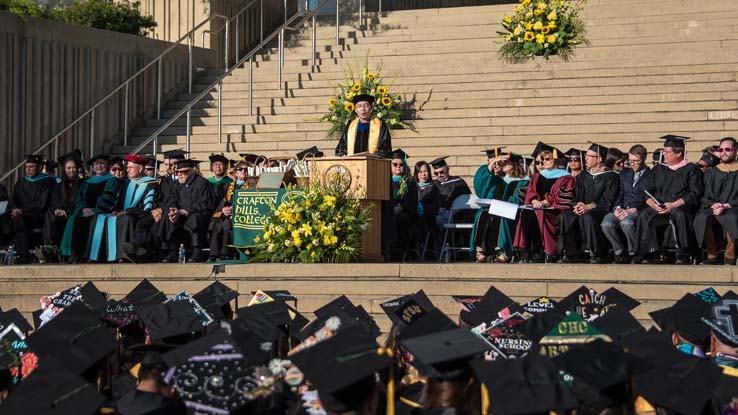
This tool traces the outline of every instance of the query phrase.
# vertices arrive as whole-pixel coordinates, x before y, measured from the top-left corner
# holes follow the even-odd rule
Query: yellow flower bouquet
[[[557,55],[567,62],[573,55],[575,46],[583,43],[589,44],[585,38],[586,30],[580,15],[585,0],[520,0],[520,4],[515,7],[513,14],[503,18],[502,25],[505,31],[498,31],[503,44],[499,52],[500,59],[509,62],[520,62],[538,56],[542,56],[547,59],[552,55]]]
[[[365,94],[373,96],[375,100],[372,112],[372,118],[377,117],[384,121],[390,129],[401,128],[414,129],[410,120],[414,112],[411,103],[405,101],[400,94],[393,94],[383,82],[381,75],[381,66],[375,70],[370,70],[368,66],[368,61],[360,69],[357,64],[355,69],[350,63],[344,70],[345,82],[334,87],[334,97],[328,101],[328,112],[317,120],[331,123],[328,136],[338,138],[355,115],[352,100],[356,95]]]
[[[248,254],[251,262],[346,263],[357,260],[361,255],[362,237],[369,225],[370,206],[362,206],[358,198],[354,198],[351,193],[342,192],[335,186],[324,184],[318,177],[312,177],[309,186],[303,189],[292,188],[288,190],[286,199],[276,208],[272,208],[271,218],[264,227],[263,237],[255,239],[256,245],[250,248]]]

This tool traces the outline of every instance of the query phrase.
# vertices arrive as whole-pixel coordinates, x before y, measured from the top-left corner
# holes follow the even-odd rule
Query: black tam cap
[[[198,166],[200,162],[199,160],[187,159],[178,162],[176,166],[176,170],[185,170],[194,168]]]
[[[68,161],[74,161],[79,168],[83,164],[81,151],[79,149],[75,149],[75,150],[69,153],[63,155],[58,158],[59,165],[64,165]]]
[[[722,342],[732,347],[738,347],[738,296],[730,290],[717,302],[711,305],[707,316],[702,319],[712,330],[716,337]]]
[[[433,160],[429,163],[434,168],[440,168],[445,167],[447,166],[446,159],[450,156],[442,156],[444,157],[440,157]]]
[[[91,165],[94,164],[95,161],[100,160],[108,161],[110,160],[110,156],[103,154],[99,154],[92,157],[88,160],[87,161],[87,165]]]
[[[720,164],[721,160],[716,156],[710,153],[705,153],[701,156],[700,161],[702,161],[709,167],[714,167]]]
[[[690,139],[690,137],[681,136],[669,134],[661,137],[664,141],[663,147],[669,147],[677,149],[684,149],[686,140]]]
[[[218,162],[222,162],[225,166],[229,163],[229,159],[224,156],[225,155],[219,154],[211,154],[209,158],[210,163]]]
[[[502,150],[507,147],[504,146],[500,147],[493,147],[489,149],[481,151],[486,154],[488,158],[494,158],[499,157],[502,153],[503,155]]]
[[[410,157],[409,156],[406,152],[399,148],[398,148],[391,153],[391,159],[398,159],[405,160]]]
[[[588,151],[592,151],[597,153],[603,160],[607,158],[607,154],[609,149],[607,147],[600,145],[596,143],[590,142],[590,147],[589,145]]]
[[[40,165],[44,165],[44,156],[42,155],[28,154],[26,156],[26,163],[32,163]]]
[[[295,155],[298,160],[302,160],[304,159],[308,156],[315,158],[324,156],[324,153],[317,148],[317,146],[313,146],[309,148],[299,152]]]
[[[165,159],[167,159],[184,160],[187,153],[187,152],[181,149],[174,149],[176,150],[172,150],[166,151],[162,153]]]
[[[361,94],[354,96],[351,103],[356,104],[363,101],[368,102],[373,105],[375,100],[374,96],[366,94]]]

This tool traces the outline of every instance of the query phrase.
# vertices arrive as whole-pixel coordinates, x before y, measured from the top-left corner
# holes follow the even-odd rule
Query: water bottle
[[[178,261],[181,265],[182,264],[186,263],[186,258],[185,249],[183,244],[180,244],[178,254]]]
[[[14,245],[10,245],[7,250],[5,258],[5,264],[8,265],[14,265],[16,253],[14,249]]]

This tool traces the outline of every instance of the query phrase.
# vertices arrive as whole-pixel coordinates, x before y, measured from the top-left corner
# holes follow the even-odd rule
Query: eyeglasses
[[[113,167],[115,168],[111,168],[110,171],[122,171],[122,168],[118,167]]]
[[[726,152],[732,152],[736,150],[735,148],[729,147],[724,148],[720,147],[722,148],[718,148],[715,150],[719,153]]]
[[[244,167],[238,167],[234,170],[239,171],[244,171],[248,168]]]
[[[391,163],[392,167],[403,167],[403,163],[393,163],[395,162]]]

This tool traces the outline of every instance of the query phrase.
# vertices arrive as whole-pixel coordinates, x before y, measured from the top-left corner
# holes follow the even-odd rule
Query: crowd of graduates
[[[543,296],[520,304],[492,286],[481,296],[451,296],[461,309],[454,320],[440,310],[422,290],[380,303],[393,326],[383,335],[371,314],[342,295],[317,309],[311,322],[299,312],[298,299],[287,291],[254,291],[246,307],[238,307],[239,293],[217,281],[191,296],[185,290],[169,298],[146,279],[121,299],[111,299],[91,282],[40,299],[43,308],[33,313],[35,330],[17,309],[0,312],[0,413],[9,415],[176,414],[354,414],[358,415],[563,414],[673,414],[738,415],[738,295],[730,291],[721,295],[711,288],[685,295],[674,304],[649,313],[656,325],[646,330],[631,312],[641,303],[613,287],[600,293],[584,285],[559,301]]]
[[[474,222],[468,242],[469,249],[477,262],[617,263],[736,264],[735,240],[738,235],[738,144],[733,137],[722,138],[713,146],[706,148],[697,162],[687,161],[685,146],[688,137],[665,135],[662,147],[650,155],[643,145],[633,145],[627,152],[593,143],[586,150],[570,149],[565,152],[542,142],[538,143],[529,158],[497,148],[486,150],[488,163],[479,167],[473,178],[474,204],[483,206],[472,215],[454,206],[455,199],[472,193],[470,187],[461,177],[451,175],[444,156],[430,162],[418,161],[412,171],[406,163],[408,155],[400,149],[392,152],[392,200],[398,237],[387,244],[405,252],[414,250],[441,253],[450,239],[445,234],[449,224]],[[512,204],[517,213],[514,217],[505,216],[488,207],[492,199]]]

